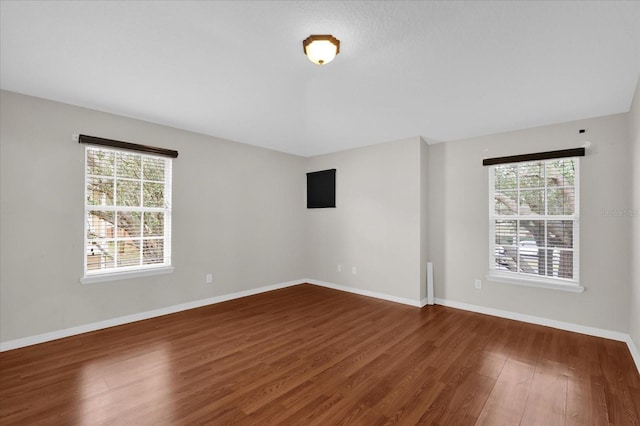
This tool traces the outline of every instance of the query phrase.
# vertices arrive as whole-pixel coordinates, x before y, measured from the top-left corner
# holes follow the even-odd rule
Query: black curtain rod
[[[178,151],[163,148],[144,145],[108,139],[80,134],[78,139],[78,143],[97,145],[128,150],[146,153],[174,158],[178,158]]]
[[[585,156],[585,147],[577,148],[561,150],[543,152],[519,155],[483,159],[483,166],[513,163],[520,162],[546,160],[581,156]]]

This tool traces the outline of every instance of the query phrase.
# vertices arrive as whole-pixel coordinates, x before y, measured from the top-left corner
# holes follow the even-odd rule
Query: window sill
[[[172,273],[175,268],[171,266],[155,268],[137,270],[131,271],[108,273],[85,276],[79,279],[82,284],[87,284],[127,279],[147,276],[151,276]]]
[[[563,291],[579,293],[585,292],[585,288],[576,283],[569,283],[565,284],[551,281],[518,277],[512,277],[494,274],[490,274],[486,277],[488,281],[524,286],[542,288]]]

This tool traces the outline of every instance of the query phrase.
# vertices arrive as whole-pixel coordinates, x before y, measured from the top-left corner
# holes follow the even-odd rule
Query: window
[[[490,249],[489,278],[513,280],[517,283],[580,291],[578,262],[579,212],[578,188],[579,178],[578,157],[494,165],[490,169]]]
[[[85,149],[85,247],[84,278],[82,282],[102,281],[102,279],[90,279],[97,277],[110,279],[130,276],[132,271],[153,273],[171,266],[171,158],[115,149],[87,145]]]

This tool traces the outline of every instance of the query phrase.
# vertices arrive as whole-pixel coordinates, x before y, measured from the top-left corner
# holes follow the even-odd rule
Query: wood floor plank
[[[444,383],[430,379],[425,375],[421,376],[417,386],[413,390],[407,399],[400,401],[394,406],[395,410],[389,418],[387,425],[407,425],[418,424],[425,412],[430,409],[433,404],[447,387]],[[425,374],[430,370],[424,370]]]
[[[499,377],[477,421],[477,425],[519,425],[522,419],[532,381],[535,370],[535,366],[510,358],[505,364]]]
[[[541,359],[536,366],[533,378],[520,425],[535,425],[544,424],[549,426],[558,425],[564,425],[566,418],[566,406],[568,379],[567,366],[553,361]]]
[[[640,377],[624,343],[612,341],[439,306],[428,306],[420,309],[310,285],[298,286],[0,353],[0,424],[4,425],[258,425],[408,425],[419,424],[472,425],[563,424],[572,425],[640,425]]]
[[[441,410],[426,411],[420,419],[420,424],[435,424],[452,425],[475,424],[497,380],[475,373],[466,376],[465,379],[454,385],[449,383],[448,388],[439,397],[442,403],[439,405],[437,401],[432,405],[441,406]]]

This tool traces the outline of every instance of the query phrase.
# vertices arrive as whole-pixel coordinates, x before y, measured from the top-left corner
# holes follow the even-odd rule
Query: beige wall
[[[5,341],[215,296],[304,278],[307,270],[304,234],[304,169],[303,158],[108,114],[2,91],[0,98],[0,236],[0,340]],[[71,136],[79,133],[175,149],[180,152],[173,169],[173,260],[175,272],[168,275],[84,285],[78,281],[83,272],[83,208],[84,146],[72,141]],[[205,284],[205,273],[213,273],[215,284]]]
[[[436,297],[616,331],[631,332],[637,345],[640,340],[639,269],[630,264],[640,253],[638,216],[611,216],[604,212],[640,206],[638,93],[630,113],[429,146],[419,137],[309,158],[298,157],[122,117],[7,92],[0,92],[0,341],[5,341],[306,277],[347,287],[418,301],[425,298],[426,261],[434,261]],[[580,294],[486,282],[488,255],[488,172],[480,163],[483,158],[581,146],[586,138],[593,143],[581,163],[581,279],[586,291]],[[176,149],[181,153],[174,165],[173,274],[87,285],[78,283],[82,272],[83,145],[71,141],[71,135],[81,133]],[[337,209],[305,209],[305,172],[337,168]],[[205,273],[214,274],[214,285],[205,285]],[[473,288],[476,278],[483,279],[483,290]],[[580,127],[588,129],[585,138],[577,134]],[[635,147],[631,161],[629,139]],[[629,184],[633,174],[633,197]]]
[[[306,212],[310,252],[309,277],[339,285],[419,301],[421,294],[420,246],[421,242],[420,217],[421,188],[420,184],[421,138],[408,139],[308,158],[305,165],[308,172],[336,168],[336,209],[310,209]],[[357,267],[357,275],[352,274],[352,266]],[[342,271],[338,272],[337,265],[342,265]]]
[[[632,165],[632,203],[631,208],[633,213],[631,217],[632,226],[631,235],[632,244],[631,249],[632,268],[630,286],[630,333],[636,347],[640,348],[640,80],[639,78],[629,115],[630,132],[630,136],[632,147],[632,153],[631,157]]]
[[[629,323],[629,282],[630,256],[628,252],[630,219],[626,217],[611,217],[603,214],[605,210],[622,209],[628,206],[630,170],[628,159],[629,153],[628,114],[611,116],[501,134],[430,146],[429,249],[434,265],[436,297],[470,304],[610,330],[627,331]],[[581,283],[587,290],[581,294],[487,282],[489,225],[488,216],[488,172],[481,160],[486,158],[578,147],[583,145],[585,139],[577,131],[582,128],[587,129],[586,138],[593,144],[581,162],[581,193],[580,242]],[[483,279],[483,288],[479,291],[474,288],[474,279]]]

